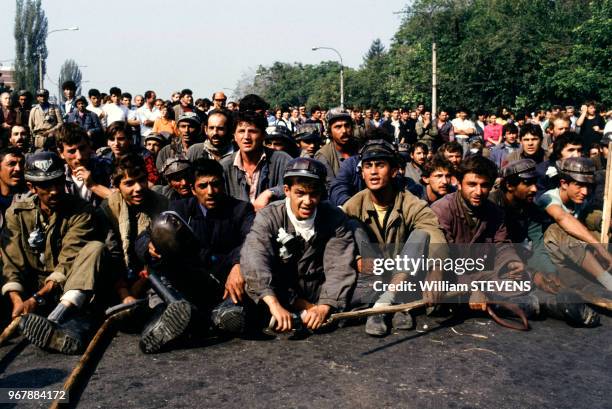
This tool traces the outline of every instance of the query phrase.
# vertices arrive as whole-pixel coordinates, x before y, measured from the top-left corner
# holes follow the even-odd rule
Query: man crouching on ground
[[[296,158],[289,162],[284,173],[284,191],[287,199],[269,205],[257,214],[251,231],[247,236],[241,252],[241,270],[245,278],[247,293],[255,303],[265,302],[276,324],[275,330],[281,332],[289,331],[302,323],[309,330],[317,330],[324,322],[333,309],[344,309],[350,290],[355,284],[356,278],[353,234],[347,226],[347,218],[342,211],[321,200],[325,187],[326,171],[324,164],[309,158]]]

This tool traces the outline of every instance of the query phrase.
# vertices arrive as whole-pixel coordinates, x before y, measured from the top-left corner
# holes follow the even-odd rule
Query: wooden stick
[[[11,322],[3,331],[0,335],[0,346],[8,339],[11,337],[16,330],[20,321],[21,317],[17,316],[19,317],[14,318]]]
[[[361,310],[336,313],[331,315],[325,323],[326,325],[339,320],[348,319],[359,318],[374,315],[392,313],[406,311],[427,306],[428,302],[422,299],[408,303],[385,306],[374,307]],[[443,297],[446,299],[453,298],[467,293],[463,292],[449,292]]]
[[[603,219],[600,239],[601,243],[608,244],[609,240],[608,235],[611,222],[612,212],[612,141],[608,142],[608,153],[606,169],[605,182],[604,198],[603,213]]]
[[[101,340],[105,335],[108,330],[112,327],[115,322],[120,320],[129,315],[132,311],[132,309],[125,310],[122,310],[116,313],[105,320],[89,343],[87,348],[81,357],[79,361],[65,382],[62,389],[64,390],[69,398],[69,393],[72,388],[77,382],[81,374],[87,366],[91,359],[94,352]],[[57,399],[51,404],[50,409],[58,409],[61,403],[66,403]]]
[[[577,294],[586,302],[593,305],[612,311],[612,300],[597,296],[578,290],[574,290],[576,294]]]

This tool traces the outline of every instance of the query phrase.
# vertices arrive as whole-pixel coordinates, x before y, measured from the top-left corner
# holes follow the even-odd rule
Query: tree
[[[376,38],[372,43],[368,51],[364,57],[364,61],[366,64],[371,61],[381,58],[385,53],[385,48],[380,38]]]
[[[81,86],[82,74],[79,68],[77,62],[71,59],[67,59],[62,65],[60,71],[58,83],[58,94],[63,102],[64,99],[62,85],[66,81],[71,80],[75,82],[76,88],[75,95],[81,95]]]
[[[40,87],[39,80],[39,58],[42,58],[42,72],[44,77],[46,70],[46,64],[47,52],[46,41],[48,26],[47,19],[41,5],[41,0],[16,0],[16,11],[14,33],[16,45],[15,72],[16,89],[26,89],[32,91]]]

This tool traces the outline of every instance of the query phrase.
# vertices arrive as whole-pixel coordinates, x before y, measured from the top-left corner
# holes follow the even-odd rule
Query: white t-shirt
[[[146,104],[136,110],[136,116],[140,123],[140,128],[141,136],[148,136],[152,131],[152,126],[150,127],[144,125],[144,121],[148,120],[153,121],[161,117],[161,111],[154,106],[152,111]]]
[[[90,104],[87,106],[87,110],[94,113],[99,117],[103,113],[103,109],[100,107],[94,107],[94,106]]]
[[[451,123],[455,129],[459,130],[476,129],[475,125],[472,121],[467,119],[463,120],[459,118],[456,118],[451,121]],[[454,135],[455,139],[465,139],[469,138],[469,135],[457,134],[455,131]]]
[[[129,111],[125,106],[121,105],[117,105],[113,103],[109,103],[104,105],[102,109],[105,113],[106,117],[104,118],[105,126],[107,127],[114,122],[118,121],[122,121],[126,122],[128,117]]]
[[[561,189],[557,188],[546,191],[536,202],[539,207],[544,210],[552,205],[558,205],[566,212],[577,218],[580,218],[581,214],[587,206],[586,200],[583,204],[573,206],[573,209],[566,206],[563,202],[560,196],[560,190]]]

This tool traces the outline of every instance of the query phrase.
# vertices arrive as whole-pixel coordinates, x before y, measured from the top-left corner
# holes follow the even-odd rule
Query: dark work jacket
[[[504,217],[504,211],[498,206],[487,200],[483,202],[478,210],[478,221],[473,231],[470,227],[467,220],[468,216],[461,203],[463,199],[459,191],[445,196],[431,205],[431,209],[436,213],[441,227],[449,244],[456,244],[471,245],[456,249],[460,254],[455,255],[462,257],[479,258],[486,254],[488,267],[498,271],[512,261],[521,261],[509,239]],[[488,264],[494,259],[494,266]]]
[[[205,217],[196,198],[183,199],[171,202],[169,209],[178,213],[190,226],[199,240],[201,249],[199,257],[200,265],[212,272],[220,282],[224,283],[232,267],[240,262],[240,251],[247,234],[250,230],[255,216],[254,207],[248,202],[239,200],[227,195],[225,200],[218,208],[208,210]]]
[[[97,115],[90,111],[85,111],[82,117],[76,109],[75,109],[69,113],[67,118],[67,122],[72,123],[76,123],[83,129],[88,132],[90,131],[95,134],[102,132],[102,127],[99,119]]]

